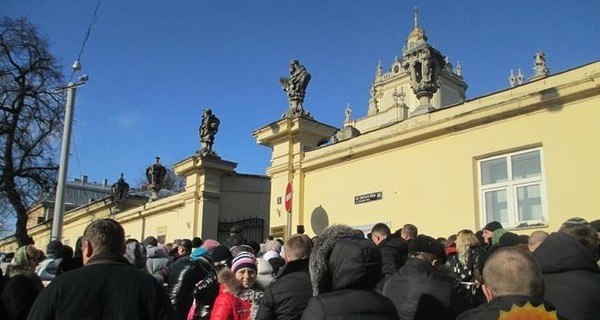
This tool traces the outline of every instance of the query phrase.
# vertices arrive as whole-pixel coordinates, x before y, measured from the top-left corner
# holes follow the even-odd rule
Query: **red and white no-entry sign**
[[[288,183],[286,187],[285,196],[285,209],[287,212],[291,212],[292,208],[292,194],[293,196],[292,184],[290,183]]]

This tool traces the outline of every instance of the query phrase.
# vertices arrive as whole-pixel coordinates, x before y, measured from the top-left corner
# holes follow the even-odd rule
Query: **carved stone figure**
[[[156,157],[156,162],[150,166],[146,170],[146,175],[149,184],[148,187],[149,190],[153,190],[156,192],[158,192],[162,186],[162,184],[167,172],[166,168],[160,164],[160,157]]]
[[[537,52],[534,57],[534,74],[532,78],[541,77],[547,76],[549,74],[549,70],[546,64],[546,58],[544,53],[542,52]]]
[[[288,113],[284,116],[290,116],[307,115],[303,107],[303,103],[305,95],[305,91],[312,76],[308,72],[305,67],[300,64],[298,60],[292,59],[290,65],[290,77],[280,77],[279,81],[286,92],[288,97],[289,107]]]
[[[213,149],[214,138],[219,129],[220,120],[212,113],[211,109],[205,109],[202,119],[201,125],[199,129],[199,133],[201,145],[200,153],[203,155],[214,155],[216,154]]]
[[[129,184],[124,180],[124,175],[122,172],[121,175],[117,182],[112,185],[112,191],[116,201],[118,202],[119,200],[124,199],[125,195],[126,195],[130,188]]]

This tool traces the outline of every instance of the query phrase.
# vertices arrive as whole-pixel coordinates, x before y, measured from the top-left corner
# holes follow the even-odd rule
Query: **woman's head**
[[[253,254],[248,252],[240,252],[233,258],[232,263],[231,270],[234,275],[236,280],[241,284],[242,288],[247,289],[253,287],[256,281],[257,273],[257,261]]]
[[[460,231],[457,235],[456,242],[456,246],[460,262],[464,264],[466,263],[468,251],[470,247],[479,245],[479,242],[473,231],[465,229]]]
[[[11,269],[11,274],[13,275],[27,271],[34,271],[36,267],[43,258],[43,253],[32,245],[20,246],[17,250],[16,250]]]

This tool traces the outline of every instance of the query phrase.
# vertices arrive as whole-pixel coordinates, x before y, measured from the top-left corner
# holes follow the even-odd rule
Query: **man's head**
[[[406,240],[413,239],[415,239],[416,238],[418,234],[418,230],[416,226],[412,224],[405,224],[402,229],[401,233],[401,237]]]
[[[189,239],[182,239],[178,247],[178,255],[181,256],[190,255],[192,251],[192,241]]]
[[[156,237],[152,236],[148,236],[143,242],[142,244],[145,246],[151,246],[155,247],[158,246],[158,241]]]
[[[83,261],[85,265],[91,257],[104,253],[111,253],[119,255],[123,255],[125,250],[124,230],[118,222],[112,219],[101,219],[93,222],[87,226],[83,234],[82,240]]]
[[[193,248],[197,248],[201,246],[203,242],[201,238],[199,237],[194,237],[192,240],[192,246]]]
[[[53,258],[58,258],[58,256],[63,245],[62,244],[59,240],[53,240],[48,243],[46,253],[47,256]]]
[[[240,226],[236,225],[235,225],[230,228],[230,235],[232,235],[241,234],[242,232],[242,228]]]
[[[534,250],[547,238],[549,234],[546,232],[541,230],[537,230],[533,232],[532,232],[528,239],[528,248],[530,252],[536,251]]]
[[[540,268],[532,254],[526,250],[516,247],[504,247],[496,250],[487,260],[483,269],[483,277],[484,281],[483,290],[487,300],[490,301],[497,297],[511,295],[518,295],[543,297],[543,280]]]
[[[297,234],[291,236],[284,245],[285,247],[284,251],[287,262],[308,258],[310,255],[312,247],[312,240],[306,235]]]
[[[482,231],[483,232],[482,234],[483,238],[486,243],[490,243],[493,235],[496,230],[503,229],[503,227],[500,222],[496,221],[492,221],[485,225]]]
[[[570,218],[562,224],[558,231],[559,232],[569,235],[591,251],[591,253],[595,256],[597,253],[599,239],[595,229],[585,220],[581,218]]]
[[[429,236],[425,235],[418,235],[408,243],[409,257],[412,258],[417,258],[425,261],[435,267],[439,266],[445,263],[446,255],[444,246],[440,242],[433,238]]]
[[[391,231],[387,225],[383,223],[377,223],[372,227],[371,234],[371,238],[376,245],[377,245],[387,238],[391,233]]]

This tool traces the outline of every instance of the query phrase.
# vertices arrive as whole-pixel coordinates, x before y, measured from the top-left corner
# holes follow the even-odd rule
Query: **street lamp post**
[[[88,77],[85,75],[80,77],[78,83],[69,82],[66,88],[67,90],[67,95],[65,115],[60,160],[58,179],[53,216],[53,222],[51,236],[51,240],[61,240],[64,211],[64,198],[66,178],[68,170],[68,160],[70,148],[73,115],[75,103],[76,89],[87,81]],[[78,71],[81,67],[78,60],[73,65],[73,71]]]

